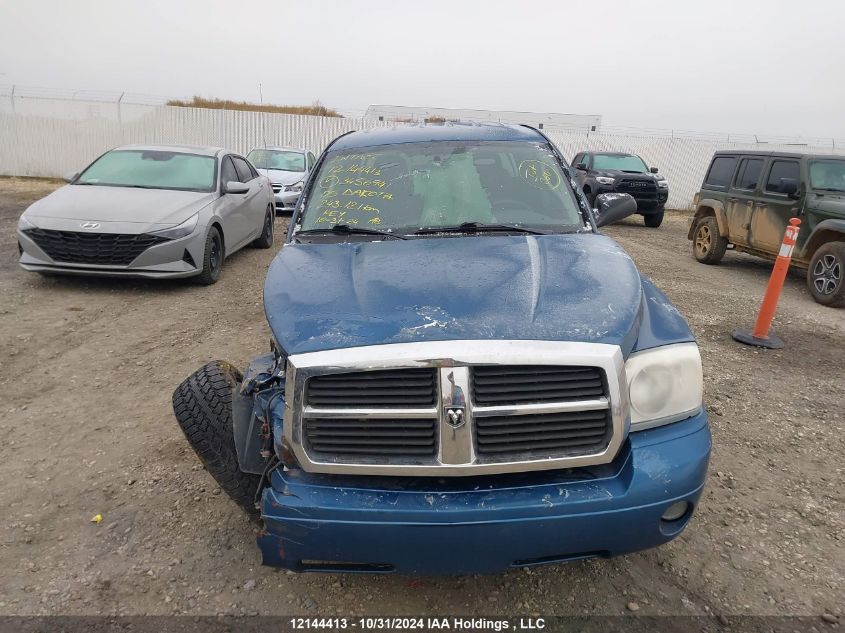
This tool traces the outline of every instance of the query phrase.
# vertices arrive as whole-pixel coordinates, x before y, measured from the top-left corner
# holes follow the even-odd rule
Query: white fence
[[[127,143],[217,145],[244,153],[254,147],[268,144],[306,147],[318,154],[333,138],[345,132],[394,125],[373,119],[318,117],[93,101],[23,97],[5,97],[0,100],[0,175],[56,177],[77,171],[106,150]],[[786,145],[763,143],[737,143],[660,135],[644,136],[609,134],[546,126],[545,132],[557,145],[568,160],[580,151],[593,150],[623,151],[640,154],[650,166],[657,166],[670,183],[669,208],[685,209],[690,206],[714,151],[728,149],[757,149],[822,153],[834,153],[833,146]]]

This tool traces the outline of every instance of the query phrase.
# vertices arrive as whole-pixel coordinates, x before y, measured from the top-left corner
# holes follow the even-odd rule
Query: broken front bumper
[[[300,571],[342,571],[372,573],[443,574],[496,572],[511,568],[585,558],[614,556],[661,545],[678,535],[687,524],[704,486],[711,442],[705,413],[685,421],[631,434],[614,462],[600,467],[503,476],[450,479],[363,477],[316,475],[297,470],[273,472],[272,485],[263,491],[261,509],[265,527],[258,540],[265,564]],[[673,522],[660,519],[668,507],[678,500],[688,501],[691,509]]]

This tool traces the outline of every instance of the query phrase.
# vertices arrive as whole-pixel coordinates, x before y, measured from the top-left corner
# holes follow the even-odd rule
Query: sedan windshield
[[[215,173],[216,161],[215,157],[157,150],[117,150],[106,153],[93,163],[74,181],[74,185],[90,185],[197,191],[207,192],[215,190]]]
[[[593,157],[593,169],[598,171],[607,170],[614,170],[643,173],[648,172],[648,168],[639,156],[629,155],[595,154]]]
[[[260,149],[254,149],[249,153],[247,157],[257,169],[271,169],[295,172],[305,172],[305,155],[299,152],[291,151]]]
[[[337,225],[366,227],[399,234],[413,234],[425,229],[443,228],[454,232],[466,224],[466,232],[481,234],[486,225],[496,224],[496,231],[508,230],[506,225],[543,231],[573,230],[584,226],[575,197],[555,156],[547,144],[503,141],[485,142],[454,141],[450,142],[408,143],[329,152],[307,198],[301,224],[302,230],[330,230]]]
[[[816,160],[811,162],[809,171],[811,187],[815,189],[839,191],[845,191],[845,161],[841,160]]]

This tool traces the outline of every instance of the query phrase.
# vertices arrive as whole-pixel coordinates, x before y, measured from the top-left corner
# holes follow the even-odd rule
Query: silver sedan
[[[299,196],[316,161],[315,155],[311,152],[303,149],[275,146],[252,149],[247,157],[261,173],[269,177],[274,194],[275,206],[277,211],[293,211]]]
[[[129,145],[111,150],[90,164],[85,170],[68,178],[68,184],[30,206],[20,217],[17,234],[22,268],[41,273],[146,277],[192,277],[206,285],[218,281],[224,258],[249,244],[266,249],[273,245],[274,205],[270,181],[240,155],[215,147]]]

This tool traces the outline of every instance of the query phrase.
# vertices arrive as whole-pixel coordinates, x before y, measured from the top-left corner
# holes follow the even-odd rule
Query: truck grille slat
[[[350,454],[417,456],[425,455],[430,456],[436,452],[436,419],[408,419],[386,420],[323,418],[305,420],[304,428],[306,443],[314,452],[336,455]]]
[[[603,375],[600,369],[595,367],[519,366],[480,366],[474,368],[473,377],[474,401],[476,405],[525,404],[568,401],[604,395],[605,388]]]
[[[166,239],[158,236],[142,234],[84,233],[35,228],[24,231],[50,258],[57,262],[81,264],[106,265],[128,265],[149,247],[167,241]]]
[[[379,370],[316,376],[309,380],[306,389],[306,399],[310,405],[324,407],[355,405],[360,407],[375,406],[410,407],[433,406],[436,396],[435,370],[431,369],[408,368],[396,370]]]
[[[565,412],[546,414],[535,414],[476,418],[475,424],[479,455],[487,453],[518,453],[537,450],[547,451],[583,451],[590,447],[595,450],[599,450],[607,444],[610,438],[611,427],[608,410]]]

